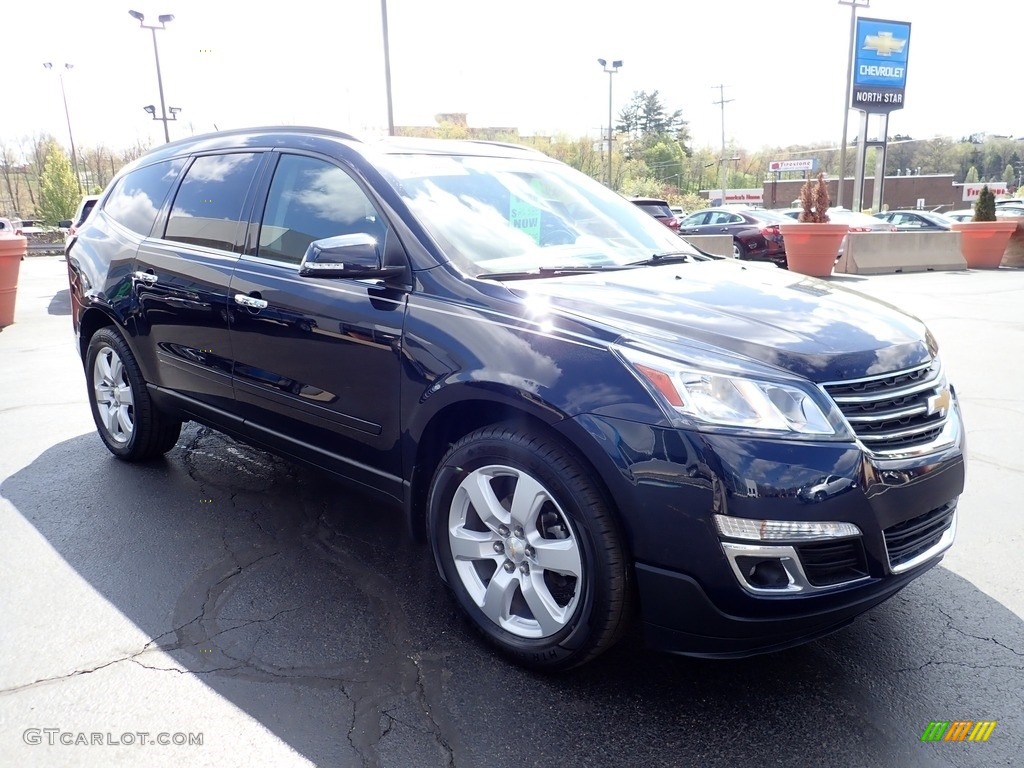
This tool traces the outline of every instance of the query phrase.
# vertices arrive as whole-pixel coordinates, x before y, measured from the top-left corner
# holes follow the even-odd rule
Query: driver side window
[[[363,233],[373,235],[382,251],[387,230],[386,224],[367,196],[351,176],[339,167],[317,158],[286,154],[281,156],[274,174],[260,228],[257,256],[296,265],[300,263],[309,244],[315,240],[346,234]]]

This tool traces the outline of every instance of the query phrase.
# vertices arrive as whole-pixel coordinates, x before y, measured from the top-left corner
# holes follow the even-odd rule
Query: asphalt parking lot
[[[929,322],[964,405],[970,459],[957,543],[939,566],[843,631],[794,650],[740,661],[703,661],[646,652],[636,636],[581,670],[553,678],[527,673],[497,658],[473,635],[442,587],[426,547],[409,541],[398,510],[378,506],[329,479],[190,424],[167,459],[137,468],[118,462],[102,447],[89,414],[82,368],[73,350],[65,265],[60,257],[34,257],[23,261],[15,323],[0,335],[0,764],[24,766],[683,766],[1014,766],[1024,753],[1024,450],[1024,269],[831,278],[911,310]],[[921,733],[932,720],[997,720],[987,743],[921,743]]]

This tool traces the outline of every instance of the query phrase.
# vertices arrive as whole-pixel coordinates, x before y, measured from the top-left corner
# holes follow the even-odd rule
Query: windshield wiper
[[[653,254],[651,258],[629,263],[629,266],[642,266],[669,263],[678,263],[692,261],[704,260],[701,255],[688,250],[686,251],[671,251]]]
[[[585,274],[598,272],[619,270],[627,268],[632,265],[591,265],[586,266],[539,267],[535,270],[527,271],[518,271],[487,273],[478,274],[476,278],[481,279],[507,280],[541,278],[574,274]]]

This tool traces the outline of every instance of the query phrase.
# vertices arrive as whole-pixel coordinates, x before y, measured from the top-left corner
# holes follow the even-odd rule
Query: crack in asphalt
[[[203,640],[187,643],[178,642],[168,645],[161,644],[159,640],[171,634],[183,631],[186,627],[199,621],[203,617],[198,617],[177,628],[167,631],[149,640],[139,651],[86,668],[48,677],[0,690],[0,695],[14,693],[41,685],[70,679],[95,672],[126,661],[135,663],[142,667],[156,671],[172,671],[184,674],[191,672],[206,674],[216,670],[200,670],[178,669],[171,667],[154,667],[139,662],[139,657],[158,651],[164,653],[193,648],[226,632],[239,630],[249,626],[271,622],[284,614],[297,610],[297,608],[288,608],[280,611],[268,618],[244,620],[242,624],[217,632]]]
[[[1017,656],[1024,657],[1024,652],[1017,651],[1016,649],[1002,642],[994,637],[990,637],[975,635],[955,626],[955,619],[941,608],[936,608],[947,620],[947,628],[948,628],[966,637],[980,641],[991,642]]]

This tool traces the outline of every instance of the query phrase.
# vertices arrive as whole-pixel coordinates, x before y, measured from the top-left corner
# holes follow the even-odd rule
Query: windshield
[[[683,252],[698,255],[683,239],[624,198],[567,165],[543,159],[410,154],[380,157],[380,163],[389,173],[392,184],[440,248],[462,271],[471,274],[565,268],[600,268],[634,264],[660,254]]]

